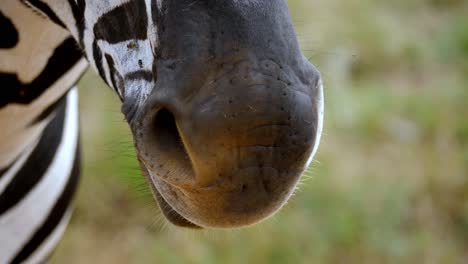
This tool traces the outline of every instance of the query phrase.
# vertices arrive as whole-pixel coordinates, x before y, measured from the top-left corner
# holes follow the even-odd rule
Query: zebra
[[[323,119],[323,87],[320,74],[301,52],[285,0],[18,0],[2,0],[0,8],[0,263],[37,263],[47,259],[62,235],[71,216],[73,197],[79,181],[80,148],[79,139],[77,82],[90,65],[122,101],[122,112],[131,130],[138,160],[144,176],[163,215],[174,225],[189,228],[233,228],[251,225],[270,217],[284,205],[292,194],[301,175],[311,162],[319,146]]]

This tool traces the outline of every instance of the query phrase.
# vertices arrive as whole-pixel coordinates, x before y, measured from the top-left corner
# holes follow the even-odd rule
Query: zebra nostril
[[[159,110],[154,119],[153,126],[153,135],[149,135],[154,137],[157,145],[156,148],[159,148],[163,152],[172,152],[174,151],[180,154],[186,154],[184,146],[177,127],[175,118],[173,114],[168,110],[163,108],[164,109]]]
[[[193,169],[190,158],[183,142],[182,137],[178,128],[175,116],[167,108],[161,108],[156,114],[149,125],[148,129],[144,131],[143,140],[146,166],[150,168],[157,168],[153,172],[166,180],[175,184],[188,184],[193,178]]]

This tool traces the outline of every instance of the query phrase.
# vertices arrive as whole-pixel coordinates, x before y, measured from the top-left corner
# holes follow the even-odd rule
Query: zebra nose
[[[241,86],[236,90],[215,93],[211,90],[201,91],[189,100],[170,100],[168,96],[162,93],[153,95],[153,101],[147,105],[148,109],[136,141],[140,158],[152,175],[172,185],[190,190],[216,186],[231,189],[241,188],[242,185],[253,186],[249,179],[236,172],[244,168],[269,168],[297,173],[303,168],[315,142],[316,128],[316,118],[311,100],[300,92],[288,91],[277,87],[260,84],[252,88],[248,89]],[[239,96],[239,92],[244,92],[246,97]],[[255,186],[261,186],[256,181]]]
[[[162,210],[179,213],[182,218],[200,226],[224,227],[245,225],[265,217],[281,207],[291,193],[309,159],[316,141],[318,118],[317,106],[308,94],[318,93],[316,90],[299,90],[285,87],[282,82],[267,82],[260,78],[252,85],[252,79],[235,82],[235,87],[229,82],[231,75],[225,80],[218,80],[217,86],[200,88],[196,93],[185,94],[179,91],[161,88],[152,94],[140,116],[140,127],[134,128],[134,132],[138,155]]]
[[[310,99],[298,92],[290,96],[284,96],[282,90],[268,88],[262,85],[249,90],[240,86],[248,96],[240,98],[229,92],[214,95],[210,90],[203,91],[182,104],[160,99],[153,106],[154,110],[144,119],[141,140],[137,140],[140,159],[144,164],[156,195],[160,195],[159,202],[162,209],[169,206],[189,221],[201,226],[216,226],[223,227],[244,225],[265,217],[281,207],[292,191],[309,157],[316,138],[315,113]]]

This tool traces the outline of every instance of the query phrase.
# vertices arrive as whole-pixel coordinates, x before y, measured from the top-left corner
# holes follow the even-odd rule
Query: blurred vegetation
[[[253,227],[232,231],[191,231],[174,228],[163,220],[138,169],[129,131],[122,117],[116,96],[98,80],[94,73],[87,74],[81,83],[82,133],[84,155],[84,169],[75,212],[64,238],[52,259],[52,263],[467,263],[468,254],[468,2],[463,0],[290,0],[289,3],[303,51],[323,74],[326,99],[325,132],[316,160],[306,174],[298,192],[283,210],[271,219]]]

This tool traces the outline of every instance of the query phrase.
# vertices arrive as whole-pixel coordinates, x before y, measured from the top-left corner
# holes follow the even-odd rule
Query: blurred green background
[[[92,73],[88,73],[80,83],[82,132],[84,159],[83,176],[77,198],[76,209],[70,225],[52,259],[52,263],[467,263],[468,256],[468,0],[289,0],[289,4],[302,49],[323,74],[326,100],[324,136],[316,160],[303,178],[299,191],[279,214],[257,226],[233,231],[190,231],[172,227],[161,216],[138,169],[129,130],[123,119],[117,97]]]

